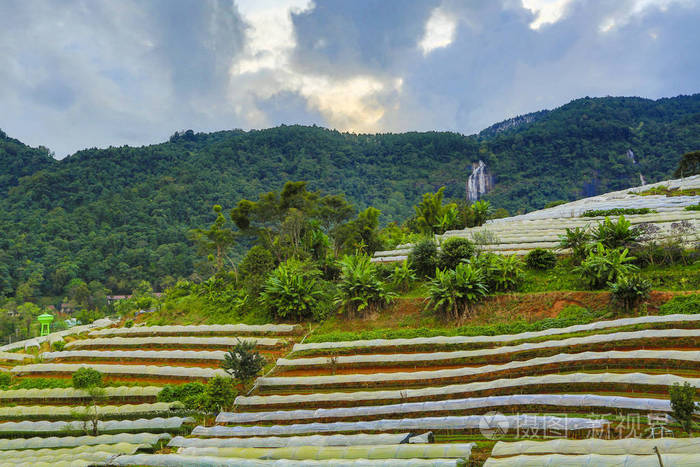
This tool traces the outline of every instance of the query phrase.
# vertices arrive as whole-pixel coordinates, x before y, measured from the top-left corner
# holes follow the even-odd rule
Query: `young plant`
[[[454,269],[458,264],[471,258],[476,253],[476,248],[473,242],[465,238],[449,238],[442,243],[440,253],[438,259],[438,264],[441,269]]]
[[[557,259],[555,254],[547,249],[537,248],[528,253],[525,258],[525,262],[528,268],[538,270],[549,270],[555,267]]]
[[[336,297],[335,303],[351,317],[358,313],[371,312],[389,304],[396,298],[396,294],[387,290],[386,286],[377,276],[375,265],[370,262],[369,256],[363,255],[346,256],[341,261],[341,276]]]
[[[430,299],[427,307],[438,312],[448,319],[460,320],[471,313],[470,306],[484,298],[488,292],[485,279],[481,269],[466,263],[461,263],[453,270],[436,270],[434,279],[430,282],[429,289]]]
[[[253,341],[239,340],[236,345],[224,355],[224,361],[221,366],[228,374],[241,382],[246,391],[251,383],[259,374],[265,365],[265,359],[255,349],[255,344]]]
[[[638,267],[631,263],[635,258],[628,255],[628,250],[612,249],[605,248],[602,244],[598,243],[596,247],[590,251],[588,256],[579,266],[574,269],[592,289],[596,289],[603,288],[607,283],[616,282],[618,277],[627,275],[638,270]]]
[[[389,276],[390,281],[395,290],[402,292],[410,291],[412,284],[416,281],[417,277],[413,270],[408,266],[408,262],[404,260],[400,265],[396,265],[394,269]]]
[[[686,381],[682,386],[678,383],[674,383],[671,387],[669,391],[672,410],[672,416],[680,423],[682,427],[688,434],[692,434],[692,417],[694,412],[700,408],[694,401],[696,388]]]
[[[559,236],[559,249],[571,249],[573,258],[577,261],[580,261],[587,255],[589,243],[591,239],[591,235],[586,228],[578,227],[574,228],[566,228],[565,234]]]
[[[97,406],[97,402],[106,396],[103,386],[102,374],[91,368],[82,367],[72,374],[72,383],[74,388],[83,390],[89,395],[90,405],[85,407],[82,413],[75,413],[76,417],[83,420],[85,432],[93,436],[98,436],[99,414]],[[88,423],[92,425],[88,429]]]
[[[237,393],[230,378],[220,376],[216,376],[208,381],[204,392],[200,398],[200,408],[207,412],[213,413],[225,410],[229,410],[233,407]]]
[[[523,269],[521,259],[515,255],[490,255],[491,258],[487,273],[489,289],[495,291],[505,291],[516,290],[522,282],[523,278]]]
[[[648,298],[652,286],[650,282],[642,278],[638,275],[629,275],[627,276],[619,276],[616,282],[609,284],[611,295],[611,301],[621,305],[626,313],[630,312],[639,302]]]

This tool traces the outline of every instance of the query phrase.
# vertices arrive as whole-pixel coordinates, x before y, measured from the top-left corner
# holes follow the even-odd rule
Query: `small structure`
[[[38,320],[41,324],[40,336],[47,336],[50,332],[50,324],[54,318],[50,313],[45,313],[38,316]]]

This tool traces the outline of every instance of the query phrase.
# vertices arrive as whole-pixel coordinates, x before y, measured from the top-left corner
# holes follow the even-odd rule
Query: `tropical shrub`
[[[638,267],[631,263],[635,258],[628,255],[628,250],[605,248],[602,244],[598,243],[589,253],[579,266],[574,269],[590,287],[595,289],[604,287],[607,283],[616,282],[618,277],[627,275],[638,270]]]
[[[389,279],[394,289],[403,292],[410,290],[412,284],[416,281],[417,277],[414,271],[408,266],[408,262],[404,260],[400,265],[396,265],[390,274]]]
[[[63,351],[66,345],[66,342],[62,340],[56,340],[58,341],[54,341],[51,345],[52,350],[58,352]]]
[[[172,402],[179,401],[183,403],[188,410],[198,410],[201,399],[206,389],[206,385],[200,382],[190,382],[178,385],[165,385],[156,398],[160,402]]]
[[[557,260],[555,254],[547,249],[537,248],[528,253],[525,258],[525,263],[530,269],[543,270],[548,270],[554,268]]]
[[[133,327],[134,323],[133,320],[127,320],[124,325],[125,328],[129,328]]]
[[[370,262],[369,256],[363,255],[356,255],[350,256],[346,255],[341,261],[341,267],[342,271],[335,303],[338,306],[350,316],[354,316],[358,312],[362,313],[374,311],[390,303],[396,298],[396,294],[387,290],[386,285],[377,277],[375,265]]]
[[[224,355],[224,361],[221,366],[227,373],[241,382],[246,389],[251,381],[256,378],[265,365],[265,359],[255,349],[255,342],[248,340],[238,340],[236,345]]]
[[[96,370],[86,367],[80,368],[72,374],[72,386],[77,389],[87,389],[95,387],[101,387],[103,384],[102,374]]]
[[[640,215],[652,213],[657,212],[648,208],[612,208],[614,209],[600,210],[589,210],[584,212],[580,217],[596,217],[624,215]]]
[[[521,259],[515,255],[499,255],[491,253],[482,253],[472,260],[472,264],[477,267],[482,271],[485,281],[490,292],[515,290],[522,284],[523,278],[523,264]]]
[[[5,387],[9,386],[11,381],[11,377],[10,373],[4,372],[0,372],[0,387]]]
[[[660,307],[659,312],[660,315],[678,314],[696,314],[700,313],[700,294],[694,293],[695,294],[678,296],[674,297]]]
[[[694,412],[700,408],[694,401],[696,388],[686,381],[682,385],[675,383],[669,388],[669,392],[672,411],[672,416],[680,423],[682,427],[688,434],[692,434],[692,427],[693,423],[692,419]]]
[[[488,292],[486,281],[481,269],[471,264],[465,263],[459,263],[454,270],[443,270],[437,269],[434,276],[429,285],[429,298],[428,308],[437,312],[449,319],[460,319],[470,315],[470,306],[484,298]]]
[[[220,376],[216,376],[208,381],[204,392],[200,399],[200,408],[206,411],[213,413],[231,409],[234,405],[235,399],[238,394],[230,378]]]
[[[639,275],[634,274],[632,275],[623,275],[618,277],[616,281],[609,284],[611,295],[611,301],[622,306],[625,312],[631,311],[639,302],[648,298],[652,286],[650,282],[640,277]]]
[[[414,246],[408,257],[408,262],[410,267],[415,270],[419,277],[428,277],[433,274],[437,265],[438,252],[436,243],[431,239],[425,239]]]
[[[582,260],[587,255],[589,243],[591,239],[591,235],[586,228],[578,227],[573,228],[566,228],[565,234],[559,236],[559,249],[571,249],[573,258],[578,261]]]
[[[260,294],[260,299],[263,305],[276,317],[299,320],[313,316],[314,311],[318,306],[322,295],[317,283],[317,279],[320,273],[317,269],[305,268],[304,264],[293,258],[282,263],[274,270],[269,275]]]
[[[484,200],[480,200],[475,202],[471,205],[471,210],[473,214],[474,226],[480,226],[484,224],[489,217],[492,212],[492,208],[489,202]]]
[[[442,269],[454,269],[459,263],[469,259],[475,254],[476,250],[474,243],[468,239],[464,238],[449,238],[442,243],[440,252],[438,256],[438,267]]]
[[[607,248],[617,248],[624,247],[628,248],[637,242],[642,232],[637,228],[631,227],[631,224],[622,214],[615,223],[607,216],[604,221],[600,222],[597,227],[592,230],[592,237],[594,241],[600,243]]]

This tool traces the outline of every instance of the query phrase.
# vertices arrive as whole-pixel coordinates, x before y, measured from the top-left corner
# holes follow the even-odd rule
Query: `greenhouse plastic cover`
[[[25,354],[21,353],[17,353],[7,352],[0,351],[0,360],[13,361],[22,361],[26,359],[32,359],[35,357],[32,355]]]
[[[273,467],[301,467],[312,466],[355,467],[374,467],[378,466],[389,467],[456,467],[461,464],[459,459],[379,459],[375,460],[365,459],[348,460],[344,459],[332,459],[320,461],[305,460],[301,461],[284,459],[274,460],[247,459],[185,456],[177,454],[137,454],[119,456],[110,461],[110,465],[128,466],[135,465],[177,467],[222,467],[226,466],[245,467],[256,467],[260,466]]]
[[[80,462],[86,462],[82,465],[87,465],[104,464],[112,457],[119,454],[111,452],[86,452],[84,453],[59,455],[53,454],[48,454],[40,456],[27,456],[12,458],[3,458],[0,461],[0,466],[35,466],[44,463],[48,463],[52,465],[56,462],[69,462],[69,465],[81,465],[73,463]]]
[[[483,343],[491,343],[515,341],[536,338],[546,336],[598,330],[617,327],[642,324],[652,324],[700,321],[700,314],[693,315],[683,314],[675,314],[671,315],[646,316],[605,321],[598,321],[593,323],[521,333],[508,335],[486,336],[445,336],[393,339],[381,339],[294,344],[293,352],[312,350],[347,348],[406,346],[427,345],[457,345]]]
[[[202,333],[254,333],[285,334],[297,332],[302,328],[298,325],[278,324],[252,325],[240,324],[225,324],[223,325],[174,325],[152,326],[143,326],[127,328],[110,328],[93,331],[88,334],[91,336],[133,336],[173,334],[182,335]]]
[[[432,417],[400,419],[387,419],[368,421],[318,423],[260,426],[219,426],[209,427],[197,426],[191,434],[198,436],[224,437],[229,436],[259,436],[335,432],[418,430],[473,429],[482,428],[488,423],[488,419],[480,415],[469,415],[465,416],[454,416]],[[608,420],[580,418],[564,418],[549,416],[509,415],[504,418],[512,429],[533,429],[542,430],[546,429],[573,430],[600,428],[608,424]]]
[[[335,357],[335,364],[386,363],[434,361],[458,359],[505,354],[548,348],[569,347],[580,345],[588,345],[638,339],[694,337],[700,338],[700,329],[666,329],[664,330],[651,330],[620,332],[605,334],[597,334],[579,337],[515,345],[472,350],[459,350],[455,351],[397,354],[374,354],[342,355]],[[326,366],[331,363],[330,357],[312,357],[291,359],[279,358],[276,363],[279,367]],[[58,355],[66,352],[57,352]]]
[[[227,447],[250,448],[276,448],[298,446],[322,446],[389,445],[409,442],[413,443],[413,438],[417,439],[417,444],[429,443],[429,436],[413,436],[409,433],[399,433],[397,434],[365,434],[343,435],[320,435],[277,437],[218,438],[187,438],[179,436],[175,437],[168,443],[168,447],[212,447],[223,448]]]
[[[272,448],[227,448],[207,447],[197,448],[191,447],[178,449],[178,453],[183,455],[208,457],[206,456],[236,458],[311,460],[344,459],[404,459],[421,458],[425,459],[440,458],[454,458],[469,459],[474,443],[463,444],[457,443],[450,444],[406,444],[384,445],[354,446],[307,446]]]
[[[652,448],[657,447],[660,453],[677,454],[690,454],[694,453],[700,455],[700,441],[696,438],[678,438],[638,439],[634,438],[610,440],[592,438],[579,440],[562,439],[543,441],[497,442],[492,451],[491,455],[495,457],[540,454],[590,454],[623,455],[627,454],[638,455],[646,455],[654,452]]]
[[[584,394],[519,394],[510,395],[445,400],[384,405],[358,406],[353,407],[320,409],[259,412],[220,412],[216,419],[216,423],[246,423],[314,419],[365,417],[392,414],[402,414],[426,412],[463,411],[471,409],[517,405],[543,405],[563,407],[601,407],[659,412],[671,412],[670,400]]]
[[[62,448],[54,449],[46,448],[31,450],[10,450],[2,451],[2,456],[3,460],[13,458],[21,459],[22,458],[47,456],[52,454],[58,457],[73,455],[77,456],[83,453],[108,452],[114,454],[130,454],[134,453],[139,449],[145,447],[143,445],[122,442],[111,444],[86,445],[75,447]]]
[[[59,388],[39,389],[36,388],[32,389],[0,390],[0,400],[4,401],[34,399],[84,399],[90,397],[87,393],[81,390],[72,388]],[[121,386],[117,387],[108,387],[104,388],[106,398],[150,397],[156,397],[162,389],[162,387],[150,386]]]
[[[160,366],[146,365],[130,365],[104,364],[85,362],[87,363],[51,363],[39,364],[19,365],[12,368],[11,372],[15,374],[44,373],[72,373],[83,367],[87,367],[92,368],[106,375],[123,375],[146,376],[192,378],[211,378],[215,376],[227,376],[227,373],[221,369],[194,367]]]
[[[700,362],[700,351],[650,350],[634,350],[627,351],[584,352],[572,354],[563,353],[546,357],[538,357],[523,361],[512,361],[502,364],[458,368],[454,369],[402,372],[329,375],[319,376],[275,377],[261,377],[256,381],[256,386],[319,386],[341,384],[358,384],[378,382],[393,382],[424,381],[434,379],[445,379],[499,372],[515,369],[562,363],[574,363],[601,360],[640,360],[644,359],[661,360],[670,360],[688,362]],[[21,369],[38,365],[17,366],[12,371],[22,372]]]
[[[98,421],[98,430],[103,432],[108,431],[120,432],[131,431],[146,431],[150,429],[168,430],[180,428],[184,423],[193,423],[195,419],[188,417],[175,417],[163,418],[157,417],[152,419],[120,420]],[[30,433],[58,433],[66,431],[83,431],[83,423],[79,421],[74,421],[70,422],[60,421],[53,422],[47,421],[21,421],[19,422],[8,422],[0,423],[0,434],[5,433],[23,432]]]
[[[80,358],[89,359],[93,358],[118,360],[123,359],[169,360],[208,360],[223,361],[225,355],[229,352],[223,351],[181,350],[75,350],[69,351],[51,352],[45,352],[39,355],[42,359],[47,360],[73,358]]]
[[[539,467],[556,466],[561,467],[565,466],[578,467],[584,466],[607,467],[659,467],[658,457],[653,453],[648,455],[602,455],[598,454],[578,455],[568,455],[554,454],[543,456],[518,456],[503,458],[488,458],[483,467]],[[698,454],[661,454],[664,467],[698,467]]]
[[[28,346],[36,346],[36,347],[45,342],[57,340],[62,340],[65,336],[77,334],[93,329],[103,328],[114,324],[108,317],[94,321],[93,323],[86,325],[75,326],[71,328],[44,336],[37,337],[30,339],[19,341],[0,347],[0,351],[7,351],[21,348],[25,348]]]
[[[172,435],[165,433],[154,434],[152,433],[119,433],[117,434],[107,434],[95,436],[76,436],[19,438],[7,439],[0,439],[0,450],[44,449],[45,448],[63,448],[89,445],[126,443],[151,446],[156,444],[162,440],[170,440]]]
[[[24,406],[0,407],[0,419],[15,418],[34,418],[42,416],[52,418],[70,416],[81,409],[81,407],[65,406],[49,406]],[[182,408],[182,404],[178,402],[158,402],[156,403],[118,405],[97,406],[97,412],[102,416],[111,416],[118,415],[127,416],[137,414],[162,413]]]
[[[553,374],[486,381],[416,389],[340,392],[282,395],[254,396],[238,396],[235,401],[236,405],[261,406],[279,404],[292,404],[322,402],[353,402],[383,400],[398,400],[442,396],[503,388],[519,388],[524,386],[554,384],[570,384],[574,383],[585,384],[615,383],[645,385],[671,386],[675,382],[682,384],[687,382],[696,388],[700,388],[700,378],[686,378],[670,374],[656,375],[641,373],[573,373],[569,374]]]
[[[252,342],[257,346],[262,347],[274,347],[281,343],[281,339],[269,338],[241,337],[201,337],[181,336],[159,337],[126,337],[96,338],[70,341],[65,348],[98,346],[137,346],[160,345],[225,346],[233,347],[241,341]]]

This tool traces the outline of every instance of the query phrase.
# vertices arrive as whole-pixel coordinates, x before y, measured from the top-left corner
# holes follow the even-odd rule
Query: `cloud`
[[[559,105],[586,95],[639,95],[651,98],[697,92],[700,55],[697,45],[700,5],[692,0],[620,0],[612,3],[589,0],[497,0],[489,1],[429,0],[409,3],[403,0],[237,0],[124,0],[118,3],[105,0],[7,0],[0,5],[0,126],[9,134],[33,145],[47,145],[62,156],[83,147],[150,143],[164,140],[175,130],[189,128],[200,131],[234,128],[259,128],[285,123],[315,124],[359,132],[447,129],[470,134],[507,117]]]

